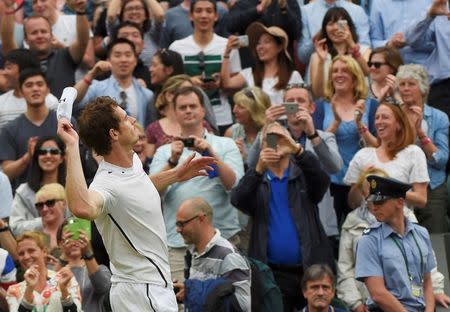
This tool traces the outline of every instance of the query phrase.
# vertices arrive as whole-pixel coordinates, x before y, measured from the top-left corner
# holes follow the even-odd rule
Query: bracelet
[[[83,77],[83,81],[88,85],[91,85],[91,81],[85,77]]]
[[[230,57],[229,53],[228,55],[223,55],[223,58],[226,59],[230,58]]]
[[[167,162],[168,162],[168,164],[172,167],[176,167],[178,165],[178,161],[174,162],[170,159],[172,158],[169,158]]]
[[[8,225],[5,226],[1,228],[0,229],[0,233],[3,232],[9,231],[9,229],[10,229]]]
[[[365,126],[363,126],[359,128],[358,129],[359,134],[361,134],[361,135],[367,132],[368,128]]]
[[[421,143],[423,147],[424,146],[428,144],[432,143],[432,142],[431,138],[427,137],[425,137],[421,139]]]
[[[306,137],[310,140],[316,139],[315,138],[319,137],[319,135],[316,129],[313,134],[309,136]]]

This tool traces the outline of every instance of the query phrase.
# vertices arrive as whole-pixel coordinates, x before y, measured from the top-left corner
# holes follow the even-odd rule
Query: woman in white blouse
[[[249,47],[256,58],[256,65],[252,68],[246,68],[232,77],[229,68],[229,56],[232,49],[239,47],[239,39],[235,36],[230,36],[224,53],[221,71],[221,79],[222,87],[226,89],[239,89],[245,86],[250,87],[258,86],[271,98],[271,105],[279,105],[283,102],[284,90],[289,83],[299,83],[304,81],[301,76],[294,68],[294,64],[290,56],[287,51],[288,38],[286,33],[280,28],[275,26],[269,27],[265,27],[262,23],[255,22],[248,27],[246,32],[248,36]]]

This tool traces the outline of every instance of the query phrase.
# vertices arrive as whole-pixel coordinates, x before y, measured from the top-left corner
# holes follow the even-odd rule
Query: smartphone
[[[89,240],[91,239],[91,222],[88,220],[83,219],[75,217],[71,217],[68,219],[68,223],[64,228],[65,231],[70,231],[71,235],[70,239],[74,240],[78,240],[80,235],[80,230],[83,230],[86,234]]]
[[[216,80],[214,77],[210,76],[206,76],[202,78],[202,80],[204,83],[215,82]]]
[[[246,47],[250,46],[249,45],[249,37],[246,35],[241,35],[243,36],[238,36],[238,44],[239,48]]]
[[[298,104],[294,102],[284,102],[286,103],[282,103],[282,105],[285,109],[287,115],[294,114],[296,114],[299,110]]]
[[[344,31],[345,29],[348,25],[348,24],[347,20],[339,20],[337,21],[337,25],[339,29],[339,30]]]
[[[184,146],[188,148],[192,148],[194,147],[195,139],[196,138],[189,137],[187,138],[181,138],[182,143],[183,141]]]
[[[278,135],[274,133],[269,133],[266,135],[266,139],[267,145],[268,147],[276,150],[277,146]]]

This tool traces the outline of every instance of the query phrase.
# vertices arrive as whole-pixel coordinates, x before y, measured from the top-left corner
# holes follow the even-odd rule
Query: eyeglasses
[[[182,228],[187,224],[199,217],[202,215],[197,215],[185,221],[178,221],[175,223],[176,227],[181,228]],[[204,214],[203,216],[205,216]]]
[[[387,65],[387,63],[381,62],[368,62],[368,65],[370,69],[373,65],[376,69],[378,69],[383,65]]]
[[[311,90],[311,86],[307,84],[302,82],[303,83],[290,83],[286,86],[285,91],[296,88],[302,88],[307,90]]]
[[[51,147],[49,148],[41,148],[37,151],[39,156],[48,155],[46,154],[55,155],[59,155],[61,154],[61,150],[58,148]]]
[[[122,109],[126,110],[127,108],[127,93],[125,91],[121,91],[119,95],[120,95],[121,101],[121,103],[119,105]]]
[[[51,199],[44,202],[37,202],[36,201],[35,206],[37,210],[42,210],[46,205],[48,208],[52,208],[55,205],[57,201],[61,201],[57,199]]]

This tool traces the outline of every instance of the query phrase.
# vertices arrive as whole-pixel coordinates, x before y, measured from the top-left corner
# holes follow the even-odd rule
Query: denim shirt
[[[376,0],[378,1],[373,1],[370,14],[370,37],[374,48],[385,46],[395,33],[400,32],[404,32],[411,27],[412,24],[416,24],[421,16],[423,11],[427,9],[431,4],[432,0]],[[405,64],[413,63],[424,64],[429,55],[429,51],[419,50],[413,50],[410,46],[405,46],[399,50]]]
[[[157,114],[153,103],[154,99],[153,92],[141,86],[135,78],[132,78],[132,82],[136,95],[137,110],[138,110],[137,116],[134,116],[141,125],[145,128],[150,123],[157,119]],[[84,97],[79,103],[75,109],[76,110],[80,110],[90,101],[99,96],[109,96],[119,102],[120,102],[120,93],[122,89],[112,74],[109,78],[101,81],[93,80]]]
[[[414,49],[426,49],[431,53],[424,66],[425,66],[429,75],[431,85],[437,83],[450,77],[450,44],[450,20],[445,16],[429,17],[427,16],[405,32],[405,41]]]
[[[428,136],[437,148],[437,151],[433,154],[431,158],[427,158],[427,165],[430,178],[430,186],[432,190],[446,181],[446,174],[445,169],[449,154],[448,140],[449,130],[449,120],[447,115],[443,112],[435,108],[429,106],[425,104],[424,107],[424,119],[428,126],[427,133]]]

